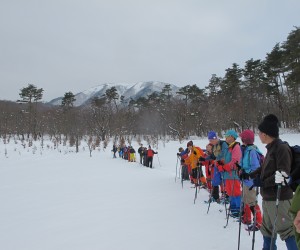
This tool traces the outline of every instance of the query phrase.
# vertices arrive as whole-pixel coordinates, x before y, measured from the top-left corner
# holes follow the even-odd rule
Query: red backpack
[[[147,152],[147,157],[153,157],[154,154],[152,149],[149,149]]]

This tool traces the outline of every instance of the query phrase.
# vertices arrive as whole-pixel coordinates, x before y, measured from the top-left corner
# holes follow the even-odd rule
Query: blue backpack
[[[251,150],[255,150],[258,160],[259,164],[260,167],[263,163],[265,158],[264,156],[257,147],[258,146],[252,145],[251,146],[247,146],[242,149],[243,158],[244,158],[244,154],[247,153],[249,158],[248,160],[248,164],[250,164],[251,160],[250,158],[250,154]],[[244,169],[247,171],[245,172],[249,172],[252,170],[248,169],[244,168],[246,167],[250,167],[249,165],[247,166],[243,166],[243,170]]]

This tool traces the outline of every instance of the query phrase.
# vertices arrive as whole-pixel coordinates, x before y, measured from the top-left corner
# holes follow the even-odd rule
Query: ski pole
[[[221,174],[221,184],[223,191],[223,195],[224,193],[223,199],[225,210],[226,220],[229,214],[229,207],[227,210],[226,198],[225,183],[224,177],[224,173],[222,171]],[[225,228],[227,225],[224,227]]]
[[[226,219],[227,217],[227,212],[228,214],[226,203],[226,196],[225,189],[224,176],[222,172],[221,175],[221,184],[223,191],[224,197],[223,198],[225,210]]]
[[[228,225],[230,213],[231,208],[232,210],[231,206],[231,202],[230,202],[229,206],[229,210],[227,214],[227,218],[226,225],[224,227],[225,229]],[[233,194],[234,190],[235,183],[235,179],[234,177],[231,191],[231,196]],[[231,199],[229,200],[231,201]]]
[[[200,170],[199,172],[200,168],[198,171],[198,167],[196,165],[196,168],[195,168],[197,172],[196,175],[197,180],[196,178],[195,188],[195,192],[194,203],[194,205],[197,198],[197,194],[198,190],[197,191],[199,184],[199,174]]]
[[[242,202],[240,206],[239,222],[239,227],[238,242],[238,250],[240,249],[240,243],[241,229],[242,213],[244,209],[245,204],[244,203],[244,186],[243,177],[241,181],[242,185],[241,184],[242,192]]]
[[[177,158],[176,166],[176,170],[175,183],[177,178],[177,173],[178,159],[178,155]]]
[[[257,213],[256,209],[258,202],[258,198],[259,190],[257,186],[256,188],[256,197],[254,211],[254,215],[253,213],[254,218],[253,220],[254,228],[252,240],[252,250],[254,250],[255,240],[255,234],[256,230],[255,229],[257,221],[257,217],[256,219]]]
[[[275,218],[273,226],[272,236],[271,241],[271,245],[270,250],[273,250],[274,249],[276,234],[276,224],[278,216],[279,201],[280,197],[281,189],[281,185],[280,183],[277,187],[276,204],[276,209]]]
[[[182,164],[180,169],[181,169],[180,175],[181,173],[181,183],[183,189],[183,174],[184,174],[182,170],[183,166]]]
[[[158,162],[160,167],[161,167],[160,160],[159,161],[159,156],[157,155]]]
[[[212,199],[213,188],[212,181],[212,177],[210,180],[211,185],[210,183],[211,190],[210,191],[210,195],[208,205],[207,214],[208,214],[210,207]]]

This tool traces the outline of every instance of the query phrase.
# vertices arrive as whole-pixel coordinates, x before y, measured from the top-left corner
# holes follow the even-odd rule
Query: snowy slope
[[[0,196],[1,204],[0,243],[1,249],[8,250],[118,250],[142,250],[165,249],[177,250],[188,249],[237,249],[238,229],[238,223],[230,219],[228,227],[224,230],[225,220],[225,212],[219,212],[225,207],[212,203],[208,214],[206,205],[203,201],[208,199],[208,192],[201,189],[195,204],[193,203],[195,189],[190,188],[191,184],[185,181],[183,189],[179,179],[175,179],[177,160],[176,153],[180,146],[185,147],[186,142],[160,142],[156,149],[159,153],[154,156],[154,169],[149,169],[136,163],[131,163],[119,158],[113,160],[110,148],[104,151],[102,147],[94,152],[90,158],[87,146],[83,143],[80,147],[80,151],[77,155],[74,148],[60,146],[54,150],[52,142],[46,141],[43,150],[39,145],[29,148],[11,140],[7,146],[0,142]],[[241,250],[251,249],[252,239],[245,230],[241,232]],[[300,143],[300,134],[288,134],[281,137],[293,144]],[[262,249],[262,238],[260,232],[256,233],[255,249]],[[200,139],[193,142],[201,147],[205,147],[207,139]],[[284,244],[279,240],[278,249],[285,249]],[[256,139],[261,150],[265,153],[265,147]],[[138,146],[134,141],[133,145],[137,150]]]

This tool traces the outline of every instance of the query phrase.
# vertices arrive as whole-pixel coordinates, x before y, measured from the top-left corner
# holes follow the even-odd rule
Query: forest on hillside
[[[205,88],[200,88],[196,85],[187,85],[179,89],[176,96],[172,96],[170,84],[166,84],[161,92],[154,92],[146,97],[142,97],[136,100],[131,100],[129,104],[124,103],[114,87],[108,89],[103,97],[93,99],[89,104],[78,107],[74,107],[75,96],[71,91],[65,93],[60,106],[50,106],[42,102],[44,90],[32,84],[20,89],[20,98],[19,102],[0,101],[0,135],[4,142],[13,136],[23,140],[35,140],[47,135],[54,139],[59,143],[69,143],[76,146],[82,138],[86,137],[90,145],[94,145],[109,138],[116,140],[128,140],[128,136],[159,138],[170,136],[176,139],[186,138],[191,135],[206,136],[208,131],[212,129],[220,132],[231,128],[240,130],[247,128],[256,130],[258,124],[267,113],[274,113],[279,117],[282,127],[300,130],[300,28],[296,27],[289,34],[284,42],[276,44],[264,59],[248,59],[242,67],[235,62],[225,70],[225,76],[218,76],[213,74]]]

